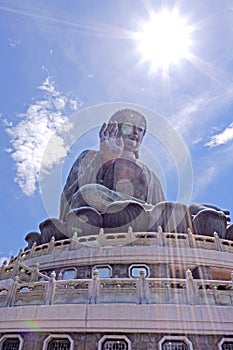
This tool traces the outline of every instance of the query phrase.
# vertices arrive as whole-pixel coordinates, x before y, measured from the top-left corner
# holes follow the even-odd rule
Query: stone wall
[[[122,334],[124,333],[109,333],[114,340],[114,335],[118,335],[126,336],[130,340],[131,344],[131,350],[159,350],[158,344],[161,339],[165,336],[176,336],[180,337],[185,336],[192,344],[194,350],[219,350],[217,345],[223,337],[232,337],[233,341],[233,335],[222,335],[214,336],[216,335],[186,334],[177,334],[155,333],[143,333],[137,332],[139,333]],[[74,342],[74,350],[98,350],[98,343],[102,337],[107,334],[99,333],[66,333],[65,334],[70,336]],[[59,335],[62,339],[62,333],[55,333],[36,332],[32,331],[24,332],[19,333],[23,339],[23,350],[42,350],[44,341],[50,335],[56,334],[56,336]],[[1,334],[0,338],[1,337],[7,334]],[[10,332],[9,335],[10,338]]]

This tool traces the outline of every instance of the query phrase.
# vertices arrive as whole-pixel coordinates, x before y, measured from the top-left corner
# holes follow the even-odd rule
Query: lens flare
[[[40,328],[40,327],[37,320],[24,320],[23,323],[29,330],[39,330]]]

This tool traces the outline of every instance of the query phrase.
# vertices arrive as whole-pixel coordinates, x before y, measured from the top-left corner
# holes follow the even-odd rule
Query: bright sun
[[[192,27],[188,25],[186,20],[180,17],[176,10],[169,12],[165,10],[159,13],[151,13],[149,21],[142,23],[142,28],[136,35],[136,39],[138,42],[138,49],[142,56],[142,62],[149,62],[152,72],[154,72],[160,68],[166,72],[171,64],[177,64],[183,58],[188,58],[190,53],[191,41],[191,32],[193,31]]]

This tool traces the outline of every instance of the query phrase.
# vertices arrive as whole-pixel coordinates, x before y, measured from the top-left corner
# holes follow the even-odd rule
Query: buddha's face
[[[118,111],[112,115],[109,122],[112,123],[117,123],[118,127],[118,132],[117,137],[122,137],[124,144],[124,149],[125,151],[134,153],[137,158],[138,151],[140,146],[147,127],[145,117],[139,112],[130,108],[126,108]]]
[[[141,122],[137,125],[135,125],[130,122],[125,121],[127,122],[122,123],[118,123],[118,129],[119,127],[118,133],[118,137],[122,137],[123,138],[124,146],[124,150],[127,151],[133,152],[138,151],[139,148],[142,142],[143,137],[145,133],[145,127]]]

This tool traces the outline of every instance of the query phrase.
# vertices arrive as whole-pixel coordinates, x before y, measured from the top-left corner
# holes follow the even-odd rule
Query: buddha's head
[[[146,131],[147,125],[145,117],[139,112],[129,108],[128,108],[117,111],[109,118],[109,123],[117,122],[118,126],[118,137],[123,137],[124,147],[125,151],[130,151],[134,153],[136,158],[139,158],[139,149]]]

